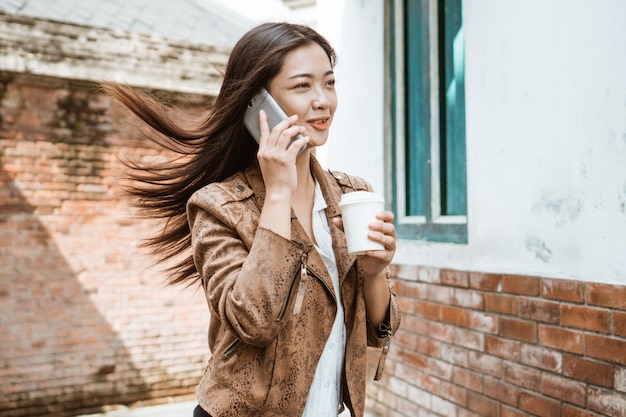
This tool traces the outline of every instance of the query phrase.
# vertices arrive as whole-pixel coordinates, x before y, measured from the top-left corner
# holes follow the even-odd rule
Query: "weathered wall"
[[[381,417],[411,417],[418,416],[441,417],[622,417],[626,415],[626,287],[572,280],[395,265],[391,270],[396,279],[395,286],[403,311],[402,326],[392,342],[383,379],[379,382],[368,382],[368,407]],[[370,375],[374,374],[378,352],[371,352]]]
[[[591,2],[549,1],[465,0],[464,5],[469,243],[462,245],[400,240],[393,270],[404,313],[401,329],[392,344],[383,381],[368,381],[368,404],[380,417],[560,417],[626,416],[626,163],[626,56],[622,52],[626,27],[620,19],[626,11],[626,3],[616,0]],[[319,24],[339,48],[337,72],[340,103],[328,148],[327,167],[362,175],[382,191],[392,178],[380,161],[391,138],[384,136],[386,80],[381,71],[385,56],[384,2],[376,0],[350,1],[318,0],[319,10],[333,13],[331,25]],[[374,367],[379,352],[372,351],[371,363]]]
[[[155,39],[134,39],[132,51],[115,55],[116,41],[123,47],[131,42],[120,34],[46,22],[20,21],[2,15],[0,27],[0,416],[68,416],[97,411],[102,405],[147,401],[182,396],[192,397],[208,357],[207,339],[208,313],[202,290],[164,287],[165,275],[150,266],[152,261],[139,246],[140,240],[163,225],[135,218],[121,190],[124,170],[117,156],[145,159],[168,157],[147,143],[143,135],[145,131],[120,105],[98,91],[90,78],[103,79],[117,62],[133,61],[113,79],[130,80],[162,92],[170,86],[180,84],[181,89],[168,92],[170,99],[192,117],[205,110],[210,98],[206,83],[197,95],[183,92],[195,89],[196,82],[217,80],[206,57],[211,48],[185,51],[184,45],[166,48]],[[5,65],[23,58],[24,67]],[[193,80],[184,80],[189,72]]]
[[[464,6],[468,228],[468,244],[463,245],[401,240],[395,259],[400,263],[475,271],[558,277],[626,286],[626,163],[626,56],[621,40],[626,38],[626,26],[619,17],[626,15],[626,1],[604,0],[593,2],[561,0],[543,1],[485,0],[481,1],[465,0]],[[339,46],[339,59],[336,71],[339,105],[328,145],[327,167],[365,176],[380,193],[391,183],[389,165],[380,163],[392,138],[385,136],[385,112],[390,106],[385,97],[384,2],[377,0],[350,1],[319,0],[338,22],[334,32],[335,44]]]
[[[163,287],[164,274],[149,267],[151,261],[138,246],[141,238],[159,229],[159,224],[135,219],[121,191],[123,168],[117,157],[121,154],[135,158],[151,158],[159,155],[156,150],[147,146],[135,124],[116,103],[86,87],[59,80],[46,80],[48,85],[26,83],[4,73],[0,131],[0,321],[0,416],[73,415],[100,405],[191,394],[204,368],[208,353],[206,344],[207,310],[202,292]]]
[[[157,36],[47,21],[21,16],[0,13],[0,69],[13,72],[53,76],[66,79],[92,81],[105,79],[142,87],[156,88],[185,93],[216,95],[221,84],[218,67],[225,64],[229,49],[170,40]]]

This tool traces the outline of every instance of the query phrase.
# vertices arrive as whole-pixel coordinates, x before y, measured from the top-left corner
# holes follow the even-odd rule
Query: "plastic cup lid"
[[[380,202],[384,203],[384,199],[380,196],[372,192],[364,191],[357,191],[343,194],[339,203],[339,206],[355,203],[366,202]]]

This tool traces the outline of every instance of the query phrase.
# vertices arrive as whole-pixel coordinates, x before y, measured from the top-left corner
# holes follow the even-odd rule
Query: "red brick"
[[[476,412],[481,416],[488,417],[499,417],[499,412],[500,406],[498,402],[481,394],[473,392],[468,392],[468,408]]]
[[[449,305],[452,304],[453,297],[454,293],[454,288],[450,287],[434,285],[429,285],[428,290],[427,299],[431,301]]]
[[[552,417],[560,415],[560,402],[556,400],[533,393],[529,392],[522,392],[520,395],[519,404],[519,408],[532,414],[542,417]]]
[[[398,280],[394,280],[394,289],[398,295],[405,297],[413,298],[422,299],[426,297],[427,284],[413,282],[409,282]]]
[[[396,410],[404,415],[413,415],[415,416],[419,414],[419,407],[414,403],[408,399],[398,398],[396,405]]]
[[[522,295],[535,296],[539,296],[539,284],[540,280],[538,277],[534,277],[517,275],[502,275],[502,292]]]
[[[464,307],[477,310],[484,310],[484,296],[481,292],[473,290],[468,290],[456,288],[454,292],[452,303],[457,306]]]
[[[567,404],[563,404],[561,417],[603,417],[598,414],[572,406]]]
[[[395,378],[407,381],[414,381],[423,373],[416,368],[409,366],[405,365],[402,361],[394,365],[393,376]],[[372,377],[375,371],[378,358],[375,358],[370,369]],[[385,375],[387,372],[385,369]],[[390,372],[389,375],[393,375]]]
[[[582,303],[584,300],[584,283],[579,281],[575,281],[555,279],[542,279],[540,285],[540,293],[543,298],[576,303]]]
[[[548,323],[557,324],[559,323],[560,315],[560,304],[556,302],[546,301],[542,301],[538,299],[520,297],[518,301],[518,314],[520,317]]]
[[[622,417],[626,416],[626,396],[617,392],[600,389],[589,389],[588,394],[588,408],[594,411],[596,411],[606,416],[615,417]]]
[[[398,294],[397,297],[398,302],[400,306],[403,315],[415,314],[416,312],[417,305],[419,304],[419,301],[413,298],[410,298],[402,296]]]
[[[618,367],[616,366],[614,370],[614,384],[613,388],[618,391],[625,393],[626,393],[626,367]]]
[[[433,396],[431,399],[431,405],[429,408],[434,414],[439,415],[443,415],[448,416],[456,414],[456,408],[455,404],[451,402],[446,400],[439,396]]]
[[[502,338],[495,336],[487,335],[485,338],[485,352],[489,354],[513,361],[519,361],[520,357],[520,348],[521,344],[520,342]]]
[[[456,417],[482,417],[484,416],[466,409],[458,407],[456,411]]]
[[[442,343],[439,341],[424,337],[420,337],[417,344],[417,352],[430,356],[437,357],[437,358],[441,357],[441,347]]]
[[[407,380],[414,382],[417,387],[422,389],[430,393],[436,393],[440,380],[432,376],[422,373],[417,373],[417,375]]]
[[[500,289],[502,276],[499,274],[492,274],[486,273],[470,272],[469,279],[471,289],[472,288],[489,291],[497,291]]]
[[[622,365],[626,365],[626,340],[589,334],[584,335],[585,355],[605,360],[608,362],[618,363]]]
[[[421,301],[416,305],[416,309],[415,311],[417,315],[434,320],[438,320],[440,316],[440,305],[438,304],[425,301]]]
[[[467,310],[461,308],[448,306],[440,306],[440,315],[439,319],[443,322],[458,326],[467,327],[468,323],[468,314]]]
[[[447,344],[442,344],[440,351],[441,355],[440,357],[453,364],[458,365],[463,367],[467,367],[469,362],[468,357],[468,348],[464,346],[459,346]]]
[[[418,271],[418,280],[427,283],[436,284],[440,284],[440,269],[436,268],[420,267]]]
[[[452,382],[459,385],[467,388],[472,391],[479,392],[483,392],[483,374],[469,370],[462,367],[454,367],[453,372]]]
[[[445,361],[441,360],[431,357],[426,357],[426,372],[433,376],[437,377],[440,380],[446,380],[450,381],[452,379],[452,375],[453,365]]]
[[[521,349],[521,363],[538,368],[558,373],[560,373],[562,369],[563,357],[561,353],[553,350],[531,345],[523,345]]]
[[[464,347],[465,348],[480,351],[484,351],[484,333],[468,329],[456,328],[454,331],[454,340],[456,344]]]
[[[561,310],[561,325],[567,327],[571,327],[605,333],[610,332],[610,314],[609,310],[585,306],[567,305],[562,305]]]
[[[544,346],[574,353],[583,354],[583,337],[582,333],[552,326],[543,325],[539,325],[539,343]]]
[[[500,335],[501,337],[534,343],[537,341],[537,324],[533,322],[501,317],[499,326],[500,330]]]
[[[519,409],[515,409],[507,406],[502,406],[501,413],[501,417],[532,417],[531,415],[521,411]]]
[[[485,377],[484,384],[485,393],[488,397],[493,398],[499,401],[512,406],[518,406],[518,399],[520,398],[521,390],[510,384],[505,383],[500,380],[489,377]]]
[[[438,394],[447,400],[464,407],[467,405],[468,393],[467,389],[451,383],[444,381],[440,381],[439,387]]]
[[[446,324],[434,322],[429,322],[428,330],[425,334],[435,339],[443,341],[448,343],[452,343],[454,339],[454,327]]]
[[[584,383],[580,382],[553,374],[548,373],[544,373],[541,383],[541,393],[551,397],[556,398],[569,403],[581,406],[585,405],[586,386]]]
[[[446,285],[465,288],[469,287],[469,273],[465,271],[461,271],[446,269],[442,269],[440,272],[440,282],[442,285]]]
[[[536,391],[539,391],[541,378],[541,372],[537,369],[510,362],[504,362],[503,367],[502,366],[503,372],[502,376],[504,380],[518,386]]]
[[[574,378],[576,380],[604,387],[612,387],[613,370],[611,365],[601,362],[576,356],[568,355],[564,355],[563,360],[563,375]]]
[[[499,329],[498,328],[499,323],[498,316],[492,314],[473,311],[468,312],[468,325],[469,327],[478,331],[488,333],[497,334]]]
[[[414,353],[409,351],[405,351],[403,355],[404,357],[404,363],[411,366],[422,370],[426,368],[426,363],[428,359],[425,355]]]
[[[626,337],[626,312],[614,311],[613,314],[613,334],[617,336]]]
[[[418,342],[419,338],[416,334],[405,331],[401,325],[398,331],[393,338],[393,344],[410,349],[415,350],[417,349]]]
[[[401,280],[416,281],[418,274],[418,267],[414,265],[409,265],[391,264],[390,267],[389,273],[391,277],[401,279]]]
[[[478,371],[498,378],[501,374],[502,363],[502,359],[498,358],[494,356],[483,354],[477,352],[471,351],[469,354],[469,368],[472,370]]]
[[[491,312],[504,314],[509,315],[517,315],[517,297],[515,296],[493,293],[488,293],[484,295],[485,303],[485,310]]]
[[[402,316],[402,321],[401,330],[411,332],[417,334],[428,334],[430,330],[429,331],[430,322],[423,318],[417,316],[409,315]]]
[[[626,286],[620,286],[597,283],[588,283],[585,284],[586,294],[586,302],[592,305],[596,305],[609,308],[617,308],[626,310]]]

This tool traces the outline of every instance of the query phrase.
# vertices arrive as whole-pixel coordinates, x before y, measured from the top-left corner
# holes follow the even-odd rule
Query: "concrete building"
[[[332,9],[336,23],[327,28],[339,46],[338,85],[340,104],[327,153],[327,165],[368,177],[396,212],[400,241],[393,271],[405,313],[402,326],[390,354],[391,368],[380,384],[369,384],[371,406],[380,416],[626,416],[626,77],[626,55],[622,52],[626,31],[621,21],[626,5],[616,0],[589,2],[549,1],[392,1],[317,1],[327,16]]]

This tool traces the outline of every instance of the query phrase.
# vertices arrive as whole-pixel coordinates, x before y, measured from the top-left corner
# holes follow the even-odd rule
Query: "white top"
[[[339,281],[335,258],[332,246],[332,239],[328,222],[325,211],[327,205],[323,197],[320,186],[316,183],[315,194],[312,217],[312,223],[313,231],[317,244],[316,248],[321,256],[331,277],[337,302],[337,313],[329,336],[319,361],[309,393],[303,417],[337,417],[339,408],[341,379],[346,341],[346,334],[344,320],[344,313],[339,285]]]

